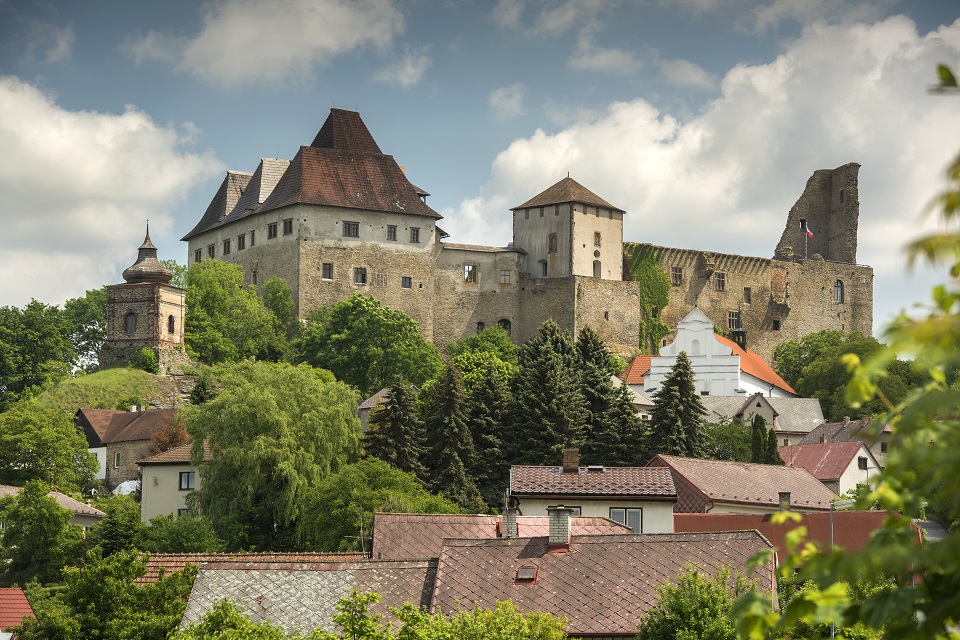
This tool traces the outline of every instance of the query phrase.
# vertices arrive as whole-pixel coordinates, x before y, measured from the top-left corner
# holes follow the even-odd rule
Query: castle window
[[[842,281],[838,279],[835,283],[834,288],[834,301],[837,303],[844,304],[844,286]]]
[[[410,228],[410,243],[420,243],[420,228]]]
[[[237,247],[238,251],[245,249],[246,241],[246,234],[240,234],[237,238]]]
[[[168,323],[168,333],[174,333],[175,329],[175,319],[173,315],[169,315],[167,325]]]
[[[322,274],[321,276],[323,280],[333,280],[334,272],[334,267],[333,263],[322,263]]]
[[[599,232],[594,232],[594,246],[596,247],[600,247],[601,245],[601,233]]]
[[[601,262],[596,259],[593,263],[593,277],[597,278],[601,278],[602,276]]]
[[[397,241],[397,225],[387,225],[387,241]]]
[[[672,266],[670,275],[671,281],[672,286],[681,286],[683,283],[683,271],[682,267],[678,266]]]
[[[715,272],[713,277],[714,289],[716,291],[725,291],[726,282],[725,279],[725,272]]]
[[[194,258],[195,262],[200,262],[202,258],[202,249],[196,249],[194,253]]]
[[[477,322],[476,327],[476,329],[477,333],[482,332],[485,328],[485,323],[483,322]]]
[[[136,331],[137,319],[135,312],[128,312],[125,317],[125,331],[128,335],[132,335]]]
[[[250,247],[256,246],[255,245],[255,231],[251,230],[250,233]]]
[[[546,277],[547,275],[547,262],[546,260],[542,260],[538,262],[540,269],[540,277]]]
[[[363,267],[354,267],[354,285],[367,285],[367,269]]]
[[[510,284],[511,280],[511,274],[510,270],[500,270],[500,284]]]
[[[511,335],[512,324],[509,319],[500,319],[498,322],[498,326],[502,328],[508,335]]]
[[[750,287],[744,287],[743,292],[743,304],[752,304],[752,291]]]
[[[215,257],[215,245],[210,245],[207,247],[207,251],[209,258],[212,258],[211,259]]]
[[[231,241],[232,240],[228,239],[223,241],[223,255],[229,255],[231,252]]]
[[[278,232],[278,227],[277,223],[269,223],[268,226],[268,239],[273,239],[277,238]]]
[[[781,330],[781,323],[780,319],[773,319],[772,322],[772,330],[777,331]]]
[[[478,265],[468,264],[464,264],[464,281],[468,283],[477,283],[479,279],[478,269]]]
[[[405,289],[412,289],[412,277],[408,276],[402,276],[401,281],[401,287]]]
[[[557,234],[555,233],[550,233],[548,239],[548,253],[557,253],[557,245],[558,247]]]
[[[359,237],[359,223],[357,222],[345,221],[343,224],[343,228],[342,235],[345,237]]]
[[[286,219],[282,221],[283,223],[283,235],[291,235],[293,232],[293,219]]]
[[[728,329],[732,330],[737,328],[738,322],[738,311],[728,311]]]

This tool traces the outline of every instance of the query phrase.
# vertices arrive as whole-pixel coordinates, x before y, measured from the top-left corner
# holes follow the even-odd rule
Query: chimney
[[[781,511],[790,511],[791,492],[778,492],[779,502],[779,507]]]
[[[563,473],[575,473],[579,472],[579,448],[567,448],[563,450],[563,459],[562,469]]]
[[[548,552],[561,551],[565,551],[569,550],[570,537],[570,520],[573,510],[562,505],[548,507],[549,533],[548,548]]]
[[[502,536],[504,538],[513,538],[517,536],[517,510],[509,506],[505,511],[503,519]]]

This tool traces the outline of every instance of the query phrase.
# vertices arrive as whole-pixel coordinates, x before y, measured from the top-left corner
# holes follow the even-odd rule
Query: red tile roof
[[[637,355],[620,376],[620,377],[627,385],[644,385],[644,376],[649,372],[651,364],[651,355]]]
[[[722,344],[733,349],[732,355],[736,355],[740,356],[740,368],[744,372],[768,383],[774,385],[796,395],[796,391],[788,384],[757,354],[749,349],[745,350],[731,340],[716,333],[715,338]]]
[[[603,467],[594,470],[589,467],[580,467],[577,473],[564,473],[560,466],[512,466],[511,471],[511,493],[519,495],[569,495],[574,496],[601,495],[631,496],[657,498],[672,498],[677,495],[672,476],[668,470],[651,467]]]
[[[863,445],[858,441],[845,442],[784,446],[777,447],[781,457],[787,465],[805,469],[821,481],[831,481],[838,480],[857,455]]]
[[[374,558],[392,559],[434,558],[440,556],[443,540],[449,538],[465,538],[488,539],[502,537],[502,516],[479,515],[423,514],[402,514],[376,513],[374,523],[372,554]],[[600,535],[632,532],[629,527],[601,517],[572,517],[571,530],[574,535]],[[534,537],[548,535],[549,523],[547,516],[522,516],[517,518],[516,537]]]
[[[202,568],[258,570],[274,569],[295,570],[308,570],[320,565],[359,561],[364,559],[367,555],[358,552],[336,553],[247,553],[194,553],[176,554],[158,553],[150,555],[146,562],[146,575],[135,582],[142,583],[153,583],[160,577],[161,570],[166,574],[182,571],[189,563]]]
[[[77,422],[83,427],[90,447],[98,447],[111,443],[151,439],[153,433],[159,429],[169,427],[176,418],[177,409],[158,409],[139,412],[80,408],[76,415]]]
[[[514,210],[531,207],[570,203],[575,202],[609,209],[623,213],[623,210],[609,203],[579,183],[568,176],[522,204],[510,210]]]
[[[459,606],[468,610],[476,604],[491,608],[497,601],[510,600],[523,612],[538,611],[568,617],[568,634],[635,635],[639,618],[657,601],[659,585],[668,580],[675,583],[678,576],[691,564],[706,574],[714,574],[726,566],[745,573],[748,559],[757,551],[770,548],[771,544],[755,531],[704,533],[574,536],[567,552],[549,553],[547,537],[485,540],[446,540],[441,552],[431,610],[453,611]],[[757,580],[758,589],[769,591],[773,589],[771,568],[757,568],[747,578]],[[536,580],[531,583],[516,583],[515,576],[521,566],[537,567]]]
[[[35,618],[33,611],[21,588],[0,588],[0,631],[6,631],[11,628],[20,624],[24,617]]]
[[[100,518],[105,517],[105,513],[89,505],[79,501],[71,497],[56,491],[50,491],[47,495],[54,498],[60,506],[73,512],[77,515],[89,516]],[[21,489],[20,487],[5,485],[0,485],[0,498],[18,495]]]
[[[188,464],[191,460],[191,456],[192,444],[185,444],[168,450],[147,458],[138,461],[137,465],[166,464]],[[204,441],[204,455],[203,459],[206,463],[212,460],[212,454],[208,442]]]
[[[804,469],[785,466],[690,458],[657,454],[647,465],[654,467],[669,467],[676,474],[675,481],[681,493],[689,487],[710,501],[779,508],[779,492],[791,492],[791,504],[797,508],[827,510],[831,500],[836,498],[836,494],[829,490],[816,478]],[[685,496],[680,496],[674,512],[687,512]]]

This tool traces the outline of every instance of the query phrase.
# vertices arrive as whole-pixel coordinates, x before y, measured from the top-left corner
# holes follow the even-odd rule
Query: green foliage
[[[656,394],[648,433],[647,444],[650,455],[661,454],[695,457],[702,456],[707,443],[703,424],[706,411],[695,388],[692,365],[685,352],[680,352],[673,368]]]
[[[676,585],[666,583],[659,588],[660,594],[656,603],[642,618],[636,640],[733,640],[737,638],[732,612],[733,603],[737,596],[748,589],[746,582],[738,577],[734,585],[730,586],[730,572],[728,568],[711,577],[704,576],[692,565],[678,576]]]
[[[22,401],[0,414],[0,484],[22,485],[31,480],[39,480],[64,493],[75,493],[92,486],[98,466],[95,456],[88,452],[86,439],[75,427],[71,416],[63,411],[42,408],[34,402]]]
[[[90,372],[97,369],[99,352],[105,340],[107,320],[106,316],[107,296],[106,286],[98,289],[88,290],[83,297],[69,299],[64,303],[63,312],[71,328],[69,339],[72,344],[77,357],[77,364],[86,371]]]
[[[355,294],[345,300],[331,305],[328,310],[318,314],[311,313],[302,335],[293,344],[295,360],[331,370],[337,378],[356,387],[364,397],[369,397],[386,386],[397,376],[421,387],[439,374],[442,364],[438,350],[420,335],[415,321],[401,311],[385,306],[374,298]]]
[[[104,558],[117,552],[136,548],[144,527],[140,513],[140,504],[128,495],[118,495],[96,501],[96,507],[108,514],[89,532],[89,539],[92,545],[100,545]]]
[[[457,505],[441,497],[428,493],[415,475],[403,472],[380,460],[366,459],[345,467],[319,484],[309,495],[300,534],[299,548],[323,551],[347,550],[360,548],[361,527],[365,538],[369,539],[372,530],[373,512],[378,511],[401,513],[459,513]]]
[[[136,367],[146,372],[153,374],[160,374],[160,368],[159,361],[155,352],[150,347],[145,347],[140,350],[136,362],[134,363]]]
[[[495,368],[495,364],[489,361],[482,377],[470,388],[466,420],[473,440],[476,456],[470,473],[482,498],[488,506],[500,507],[508,483],[509,471],[506,456],[506,428],[509,423],[510,408],[513,403],[513,397],[508,386]]]
[[[359,452],[360,427],[355,394],[326,371],[306,367],[246,361],[220,367],[215,371],[222,388],[217,395],[203,404],[187,407],[183,411],[193,442],[192,460],[200,469],[202,484],[189,497],[230,549],[255,547],[263,551],[292,546],[291,537],[303,513],[303,502],[310,488],[355,458]],[[208,441],[213,458],[212,462],[202,462],[204,440]]]
[[[138,546],[141,550],[156,553],[213,553],[225,551],[224,542],[217,536],[209,519],[190,513],[182,515],[176,516],[171,514],[158,516],[149,520],[149,525],[141,530]]]
[[[72,328],[70,320],[59,308],[33,300],[21,309],[10,307],[0,307],[0,412],[6,409],[19,399],[31,397],[67,376],[76,358],[76,353],[69,339]]]
[[[717,423],[708,423],[704,424],[705,442],[705,457],[718,460],[730,460],[744,462],[752,461],[751,440],[751,428],[724,416]]]
[[[70,511],[61,507],[53,497],[48,496],[49,485],[39,481],[28,481],[16,496],[8,496],[0,501],[0,521],[5,522],[2,535],[4,567],[1,581],[8,585],[27,582],[32,579],[47,582],[58,579],[61,569],[83,553],[82,528],[67,523],[74,516]]]
[[[121,367],[108,369],[63,380],[37,397],[36,404],[43,407],[73,413],[79,408],[115,409],[123,401],[135,397],[148,404],[156,406],[169,405],[169,399],[175,395],[172,382],[162,377],[153,375],[139,369]]]
[[[671,285],[670,278],[661,265],[659,253],[648,247],[632,245],[627,254],[627,265],[634,281],[640,283],[638,294],[641,316],[639,331],[640,338],[639,345],[641,353],[657,355],[663,338],[671,330],[660,318],[661,312],[668,305]]]
[[[411,473],[420,478],[425,478],[426,472],[421,459],[425,449],[425,433],[415,389],[397,377],[389,389],[389,396],[383,406],[372,409],[363,443],[365,456],[382,460],[405,472]]]
[[[179,263],[174,259],[164,259],[159,261],[172,272],[173,276],[170,282],[170,285],[184,289],[187,287],[188,267]]]

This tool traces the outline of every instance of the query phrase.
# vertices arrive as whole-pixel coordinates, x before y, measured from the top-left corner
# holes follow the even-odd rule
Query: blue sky
[[[413,182],[428,191],[453,241],[503,245],[510,240],[510,209],[568,174],[625,211],[625,240],[771,257],[790,209],[813,170],[860,162],[860,262],[875,267],[875,324],[924,297],[935,276],[923,269],[905,275],[903,244],[936,224],[919,213],[942,184],[942,168],[960,148],[960,99],[928,95],[937,61],[960,67],[960,9],[955,2],[800,0],[625,0],[446,2],[383,0],[237,0],[91,3],[0,0],[0,256],[0,305],[23,305],[32,297],[54,304],[119,278],[132,261],[147,217],[161,256],[185,261],[186,245],[178,239],[196,223],[228,168],[252,172],[262,157],[292,158],[299,146],[309,144],[332,106],[358,110],[383,150],[395,156]]]

